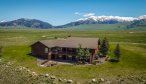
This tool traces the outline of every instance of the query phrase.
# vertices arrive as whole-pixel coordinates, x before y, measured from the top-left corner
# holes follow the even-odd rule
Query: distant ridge
[[[23,26],[21,27],[34,28],[43,29],[58,28],[67,28],[71,27],[72,28],[76,26],[84,25],[95,24],[105,24],[103,25],[110,24],[122,24],[127,26],[127,28],[131,28],[139,26],[146,26],[146,15],[144,15],[137,18],[129,17],[111,16],[92,16],[79,19],[76,21],[68,23],[64,25],[56,26],[52,26],[50,23],[41,21],[36,19],[31,19],[21,18],[16,20],[10,21],[6,21],[8,22],[2,21],[0,22],[0,26],[5,27],[9,26],[9,27],[13,26],[14,27],[18,27],[19,25],[19,27]]]
[[[46,22],[40,21],[41,20],[31,19],[21,18],[16,20],[6,22],[2,22],[1,21],[0,26],[22,26],[32,28],[40,28],[45,29],[54,27],[52,25]]]
[[[76,21],[68,23],[64,25],[60,26],[61,27],[63,28],[76,26],[90,24],[112,24],[123,23],[130,24],[137,21],[145,20],[146,19],[146,15],[142,16],[141,16],[137,18],[130,17],[126,17],[114,16],[92,16],[79,19]]]

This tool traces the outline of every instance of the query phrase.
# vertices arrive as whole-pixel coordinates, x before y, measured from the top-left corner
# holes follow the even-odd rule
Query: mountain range
[[[34,28],[42,28],[42,29],[46,28],[50,28],[54,27],[50,24],[49,23],[38,20],[34,19],[30,19],[20,18],[22,19],[12,20],[14,21],[2,22],[1,21],[0,26],[20,26]]]
[[[146,15],[142,16],[141,16],[137,18],[129,17],[112,16],[92,16],[79,19],[76,21],[68,23],[67,24],[58,26],[54,26],[49,23],[45,22],[35,19],[31,19],[21,18],[16,20],[4,22],[5,21],[0,22],[0,26],[21,26],[31,28],[47,29],[52,28],[65,28],[77,26],[83,25],[94,24],[114,24],[125,23],[129,29],[130,28],[140,26],[146,26]]]

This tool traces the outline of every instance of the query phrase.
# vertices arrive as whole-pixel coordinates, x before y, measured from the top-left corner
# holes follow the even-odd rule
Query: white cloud
[[[94,13],[86,13],[82,16],[87,17],[94,16],[96,14]]]
[[[80,13],[78,12],[73,13],[76,15],[80,15]]]

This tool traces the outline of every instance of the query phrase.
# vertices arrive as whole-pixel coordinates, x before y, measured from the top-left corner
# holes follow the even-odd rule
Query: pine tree
[[[87,60],[90,56],[91,55],[89,51],[90,50],[86,48],[84,51],[84,57],[85,57],[84,61],[88,61]]]
[[[84,52],[80,44],[79,47],[77,50],[77,59],[80,60],[81,60],[84,55]]]
[[[89,49],[85,48],[85,49],[80,46],[82,45],[79,45],[79,47],[77,51],[77,56],[78,60],[82,61],[82,63],[85,63],[91,54],[90,55]]]
[[[119,61],[121,54],[120,48],[119,44],[117,44],[115,49],[114,52],[115,57],[117,61]]]
[[[108,53],[109,47],[109,43],[107,39],[108,38],[104,38],[101,43],[100,48],[100,53],[104,56],[106,56]]]

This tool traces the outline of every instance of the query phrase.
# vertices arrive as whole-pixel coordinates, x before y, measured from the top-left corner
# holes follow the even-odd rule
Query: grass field
[[[105,30],[103,31],[107,30],[105,31],[110,30],[117,30],[115,31],[119,30],[121,31],[122,30],[146,30],[146,28],[144,27],[142,27],[138,26],[140,27],[127,28],[128,23],[127,25],[126,23],[124,24],[125,23],[121,24],[120,23],[118,24],[95,24],[81,25],[67,28],[64,28],[64,30],[84,30],[82,31],[87,30],[85,31],[89,30],[87,31],[92,31],[96,30],[94,31],[99,30]]]
[[[93,78],[103,78],[109,80],[115,80],[120,77],[121,78],[126,78],[132,75],[133,76],[140,78],[138,77],[143,77],[146,73],[146,31],[129,30],[125,31],[72,31],[58,30],[60,31],[54,30],[0,30],[0,44],[3,48],[3,54],[2,58],[12,61],[16,61],[16,65],[19,65],[27,67],[32,70],[38,73],[47,73],[51,75],[54,75],[61,78],[71,79],[75,81],[83,82],[88,81]],[[118,63],[112,63],[108,62],[104,64],[98,65],[90,65],[92,66],[84,65],[59,65],[51,67],[41,68],[43,67],[38,67],[36,63],[36,58],[29,56],[30,50],[30,45],[35,42],[39,40],[47,39],[51,39],[55,37],[56,36],[62,38],[66,37],[71,34],[71,36],[84,37],[94,37],[101,38],[106,37],[109,39],[110,45],[110,50],[111,52],[115,47],[116,43],[119,43],[121,47],[122,56],[121,57],[121,61]],[[109,55],[114,55],[112,54],[114,53],[110,52]],[[146,76],[142,79],[146,80]]]

